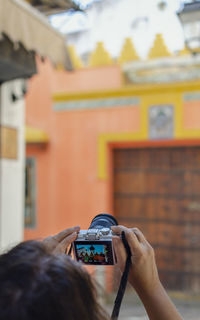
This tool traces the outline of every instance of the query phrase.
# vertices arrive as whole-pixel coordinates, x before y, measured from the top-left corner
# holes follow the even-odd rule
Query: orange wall
[[[69,226],[80,225],[82,229],[87,228],[91,220],[97,213],[109,211],[109,182],[101,181],[97,178],[97,165],[98,135],[103,132],[138,131],[139,115],[139,111],[138,107],[117,107],[117,113],[116,108],[75,111],[53,111],[52,104],[52,93],[60,91],[78,91],[95,89],[118,88],[121,86],[121,75],[119,67],[115,67],[88,69],[71,73],[67,72],[55,72],[48,61],[42,64],[38,59],[38,66],[39,74],[32,78],[29,85],[29,91],[26,98],[26,124],[45,130],[49,137],[49,144],[43,148],[38,145],[33,146],[27,145],[27,156],[33,156],[36,158],[37,182],[37,225],[35,229],[25,229],[25,239],[42,237],[51,234]]]
[[[56,93],[65,92],[88,91],[115,88],[120,88],[122,83],[120,68],[117,66],[106,66],[108,67],[94,68],[87,68],[78,70],[75,72],[68,72],[64,71],[56,72],[54,70],[54,75],[52,78],[52,90]]]
[[[99,180],[97,176],[98,154],[98,137],[100,133],[121,132],[140,132],[140,107],[128,106],[96,109],[63,111],[53,111],[52,94],[60,92],[75,92],[105,89],[119,89],[122,85],[121,71],[118,66],[85,69],[73,72],[55,71],[49,61],[42,64],[38,58],[38,74],[33,77],[29,84],[29,89],[26,99],[26,124],[43,130],[49,135],[49,143],[44,147],[27,145],[27,156],[34,156],[36,160],[37,201],[36,205],[37,211],[37,224],[35,229],[25,229],[25,239],[37,238],[52,234],[64,228],[79,224],[82,229],[88,228],[90,222],[95,215],[102,212],[112,212],[111,202],[112,196],[111,192],[112,174],[109,181]],[[200,127],[200,107],[199,102],[183,101],[183,115],[182,124],[184,129],[194,129]]]
[[[200,127],[200,102],[198,101],[194,101],[190,102],[186,102],[184,103],[183,116],[183,124],[185,129],[199,129]]]

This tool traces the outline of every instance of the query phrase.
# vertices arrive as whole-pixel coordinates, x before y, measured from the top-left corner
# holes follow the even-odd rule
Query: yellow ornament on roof
[[[168,50],[163,38],[162,34],[157,34],[152,47],[150,50],[148,57],[150,59],[158,58],[167,57],[171,56],[170,52]]]
[[[184,47],[179,53],[179,55],[183,56],[184,55],[190,55],[191,54],[190,50],[186,47]]]
[[[78,56],[75,50],[75,47],[72,45],[68,46],[68,48],[69,53],[72,63],[72,64],[75,69],[79,69],[83,68],[83,64],[81,60]]]
[[[112,65],[113,63],[113,61],[109,54],[104,47],[103,42],[98,42],[96,48],[94,52],[92,52],[89,61],[89,66],[94,67],[105,66]]]
[[[124,44],[122,48],[121,53],[118,59],[118,63],[121,64],[125,63],[126,62],[137,60],[139,60],[139,56],[138,56],[132,41],[131,38],[126,38]]]

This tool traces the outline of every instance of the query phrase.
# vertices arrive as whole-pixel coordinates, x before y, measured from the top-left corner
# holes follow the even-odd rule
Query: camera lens
[[[101,213],[94,217],[89,228],[90,229],[96,229],[109,228],[110,230],[111,226],[119,225],[117,221],[112,215],[104,213]]]

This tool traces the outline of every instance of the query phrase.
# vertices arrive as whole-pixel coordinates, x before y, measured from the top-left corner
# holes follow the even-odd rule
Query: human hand
[[[139,229],[135,228],[130,229],[123,226],[112,226],[111,228],[114,233],[120,236],[123,230],[125,233],[126,239],[129,245],[131,252],[131,268],[129,277],[129,281],[135,289],[139,295],[144,293],[149,294],[157,287],[160,285],[158,273],[155,260],[154,251],[153,249]],[[113,241],[114,249],[116,254],[118,265],[123,273],[126,261],[127,254],[122,241],[119,236],[113,236]]]
[[[66,252],[66,250],[71,243],[76,240],[78,232],[80,231],[80,227],[78,226],[74,226],[76,227],[69,228],[64,230],[53,236],[50,236],[44,239],[43,242],[46,247],[50,252],[54,253],[61,254]]]

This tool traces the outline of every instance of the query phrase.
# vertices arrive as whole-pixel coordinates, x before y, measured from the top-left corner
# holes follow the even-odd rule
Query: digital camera
[[[116,260],[113,248],[112,242],[112,238],[113,232],[112,234],[111,226],[119,225],[116,220],[113,216],[103,213],[96,216],[92,221],[90,226],[88,230],[80,230],[77,239],[73,243],[73,249],[76,260],[88,265],[112,265],[116,263]]]

